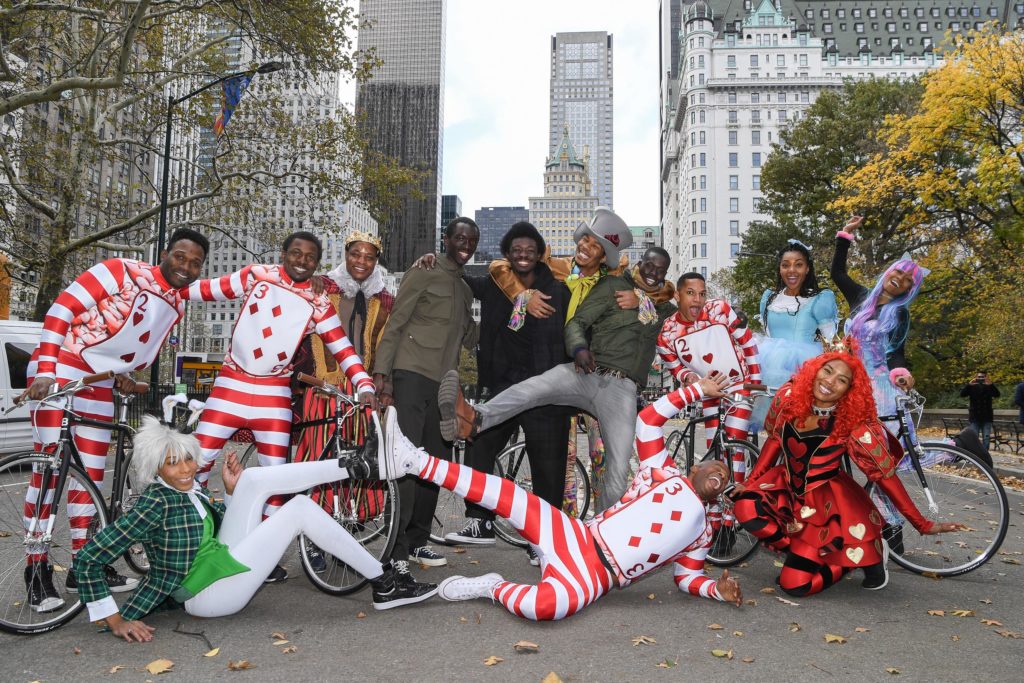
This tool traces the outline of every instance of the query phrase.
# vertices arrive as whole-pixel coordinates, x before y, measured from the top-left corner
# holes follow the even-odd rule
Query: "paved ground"
[[[998,559],[967,576],[937,581],[894,569],[889,587],[877,594],[859,589],[859,572],[826,593],[787,606],[771,591],[778,571],[772,556],[761,551],[735,573],[752,603],[740,609],[677,593],[666,570],[626,590],[616,591],[583,612],[561,623],[536,624],[517,619],[486,601],[446,603],[436,599],[419,606],[382,612],[372,610],[368,590],[342,599],[319,593],[305,578],[293,553],[287,562],[293,578],[284,584],[265,587],[243,613],[229,619],[199,620],[177,612],[148,619],[159,630],[153,643],[129,645],[99,631],[82,616],[58,632],[30,638],[0,635],[0,681],[156,681],[143,667],[162,657],[175,663],[159,680],[540,681],[552,671],[563,681],[693,680],[703,677],[764,681],[842,677],[863,680],[1020,680],[1024,651],[1024,505],[1024,494],[1012,493],[1011,529]],[[418,576],[435,581],[454,573],[476,574],[497,570],[514,580],[533,581],[538,571],[528,565],[524,551],[501,545],[458,553],[448,549],[450,567],[417,571]],[[523,639],[540,645],[537,654],[517,654],[512,645]],[[199,638],[173,632],[179,628],[203,633],[219,654],[203,657],[210,648]],[[248,660],[251,670],[229,671],[229,661]],[[713,656],[712,650],[732,651],[732,659]],[[842,636],[844,643],[826,643],[826,635]],[[503,659],[491,667],[484,663],[489,656]],[[634,646],[639,635],[654,641]],[[281,633],[289,643],[274,645]]]

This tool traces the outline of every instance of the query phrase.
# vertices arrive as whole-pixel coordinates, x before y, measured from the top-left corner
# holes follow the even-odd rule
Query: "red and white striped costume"
[[[179,290],[172,288],[156,266],[128,259],[110,259],[88,269],[60,294],[47,312],[35,357],[38,362],[35,377],[55,379],[58,387],[86,375],[112,370],[119,374],[145,369],[153,362],[172,327],[180,318],[184,308]],[[90,479],[101,489],[111,430],[87,426],[74,428],[75,443]],[[67,490],[73,553],[85,543],[87,528],[96,511],[81,488],[72,479]],[[110,421],[114,414],[112,381],[92,385],[92,389],[75,396],[73,406],[81,416]],[[60,407],[40,403],[33,415],[37,438],[36,449],[52,450],[59,435],[62,412]],[[24,503],[26,520],[33,516],[40,483],[34,474]],[[30,555],[32,561],[45,559],[43,555]],[[51,491],[46,502],[53,500]]]
[[[239,429],[248,428],[253,431],[261,466],[284,464],[288,460],[292,420],[290,383],[293,358],[305,336],[316,332],[358,392],[373,392],[373,383],[343,329],[334,307],[326,295],[313,293],[309,281],[293,282],[282,266],[253,264],[235,273],[211,280],[197,281],[188,288],[188,299],[195,301],[221,301],[244,298],[232,335],[226,356],[195,433],[203,449],[198,480],[204,484],[225,442]],[[283,504],[281,496],[268,499],[266,513],[270,514]]]
[[[657,342],[658,352],[664,367],[668,368],[679,382],[695,381],[713,371],[718,371],[732,378],[735,386],[747,382],[760,383],[760,367],[758,363],[756,342],[751,331],[743,323],[726,301],[715,299],[707,302],[696,321],[687,321],[678,312],[665,321]],[[752,410],[745,408],[734,408],[726,419],[725,428],[727,436],[732,439],[746,439]],[[711,445],[719,426],[718,415],[719,400],[715,397],[703,400],[707,446]],[[745,479],[745,463],[741,452],[734,457],[733,470],[735,480],[738,484]],[[748,393],[739,388],[738,393]]]
[[[541,583],[532,585],[503,581],[496,585],[492,595],[514,614],[532,620],[558,620],[574,614],[615,587],[622,588],[670,563],[674,564],[675,581],[680,590],[721,601],[716,582],[702,573],[712,534],[703,502],[665,453],[661,425],[684,404],[701,399],[700,386],[691,386],[672,393],[644,409],[638,418],[640,469],[621,501],[584,524],[507,480],[424,454],[420,476],[504,517],[533,547],[541,561]]]

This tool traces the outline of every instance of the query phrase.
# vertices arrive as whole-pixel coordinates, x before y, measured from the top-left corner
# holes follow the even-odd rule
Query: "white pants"
[[[217,617],[236,613],[245,607],[277,564],[289,546],[299,534],[304,534],[314,543],[368,579],[378,578],[384,572],[381,563],[370,555],[351,535],[320,507],[304,494],[296,496],[283,505],[278,512],[262,521],[264,504],[270,495],[299,493],[315,486],[347,478],[349,473],[334,460],[247,469],[243,472],[219,530],[218,539],[229,547],[232,556],[251,570],[216,581],[186,602],[184,607],[189,614],[201,617]]]

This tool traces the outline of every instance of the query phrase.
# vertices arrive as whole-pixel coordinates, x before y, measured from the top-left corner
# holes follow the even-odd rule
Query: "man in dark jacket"
[[[969,399],[969,422],[982,438],[984,448],[988,451],[990,442],[994,416],[993,412],[992,399],[1000,396],[999,390],[987,377],[986,371],[980,369],[973,380],[962,388],[960,395]]]
[[[651,247],[638,265],[618,276],[606,276],[596,283],[565,328],[565,346],[576,362],[559,365],[544,373],[511,387],[484,404],[474,408],[462,401],[458,388],[458,373],[450,373],[442,380],[438,403],[442,418],[441,429],[445,436],[467,438],[501,423],[524,410],[549,404],[574,406],[594,415],[601,422],[606,446],[606,468],[594,478],[599,494],[595,510],[599,513],[620,499],[628,486],[629,464],[637,412],[636,395],[646,385],[648,372],[655,355],[655,345],[662,323],[676,310],[671,301],[675,289],[664,281],[670,262],[669,253],[658,247]],[[639,308],[621,309],[615,294],[622,291],[634,292],[640,301]]]
[[[501,253],[510,263],[512,272],[527,290],[511,301],[490,276],[463,277],[481,304],[480,340],[477,355],[479,395],[496,395],[514,384],[538,375],[569,360],[564,351],[563,333],[569,296],[569,288],[556,280],[548,266],[540,262],[546,247],[543,237],[531,223],[519,221],[504,235],[500,244]],[[467,464],[478,471],[491,472],[497,455],[518,426],[523,428],[534,494],[556,507],[562,506],[570,415],[563,409],[538,407],[522,412],[480,435],[467,449]],[[494,544],[494,513],[474,504],[466,503],[468,521],[463,530],[446,534],[446,540],[456,543]],[[547,317],[537,318],[526,314],[526,302],[538,292],[555,311]]]
[[[1024,380],[1016,386],[1013,401],[1014,405],[1018,407],[1019,411],[1019,422],[1024,424]]]

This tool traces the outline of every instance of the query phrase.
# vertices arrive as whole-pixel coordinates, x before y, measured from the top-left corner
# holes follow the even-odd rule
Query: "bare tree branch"
[[[51,206],[32,194],[25,188],[16,175],[6,147],[0,146],[0,160],[9,185],[21,199],[46,216],[51,219],[55,218],[57,214],[57,209]]]

